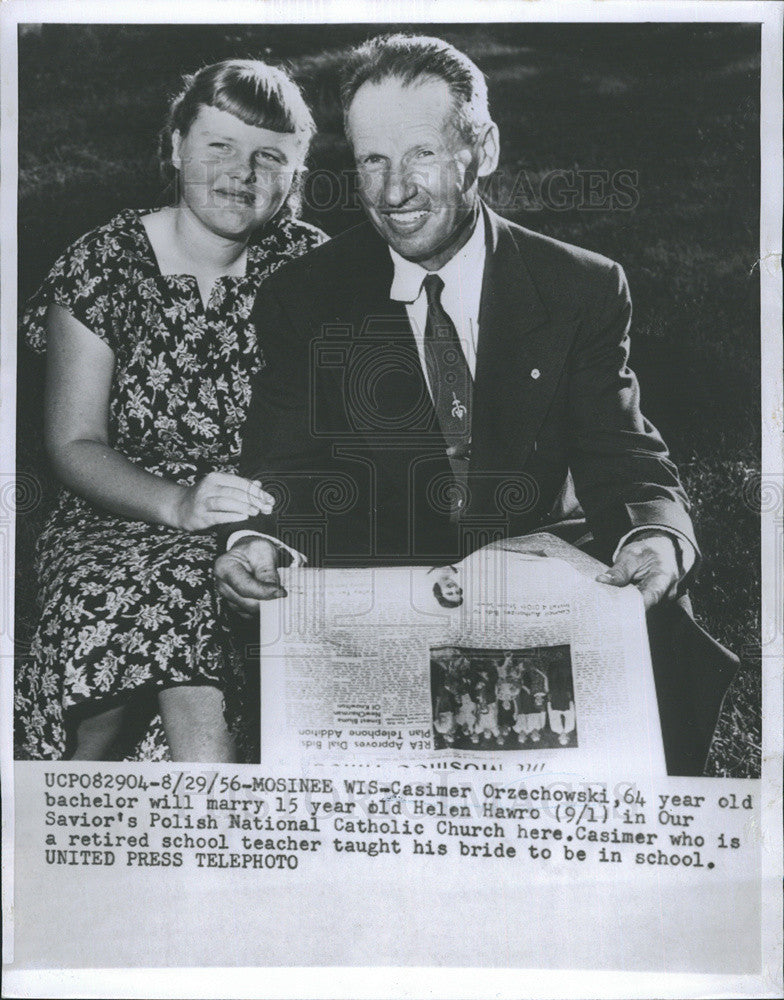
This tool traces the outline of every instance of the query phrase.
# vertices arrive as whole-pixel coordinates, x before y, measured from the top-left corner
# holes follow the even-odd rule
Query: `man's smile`
[[[415,209],[390,209],[386,210],[381,213],[382,217],[396,230],[402,233],[409,233],[417,230],[423,224],[430,214],[428,209],[419,208]]]

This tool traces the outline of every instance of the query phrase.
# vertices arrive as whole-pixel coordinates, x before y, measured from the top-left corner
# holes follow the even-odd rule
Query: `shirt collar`
[[[477,276],[481,277],[484,267],[485,245],[485,222],[481,209],[472,233],[465,245],[437,272],[429,272],[416,263],[403,258],[390,245],[389,250],[394,266],[394,275],[390,293],[391,300],[412,304],[420,295],[424,278],[431,273],[438,273],[443,279],[445,288],[454,285],[461,288]]]

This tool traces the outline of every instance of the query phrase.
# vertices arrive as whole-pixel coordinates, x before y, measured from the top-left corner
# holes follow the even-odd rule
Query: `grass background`
[[[760,765],[760,544],[759,540],[760,386],[758,233],[759,229],[759,27],[752,25],[508,25],[410,26],[448,38],[473,57],[488,78],[493,113],[503,136],[499,174],[486,196],[503,215],[531,228],[608,255],[625,266],[634,302],[632,364],[641,381],[644,410],[667,440],[692,500],[704,563],[693,593],[696,617],[714,636],[742,656],[742,668],[725,703],[708,765],[708,774],[756,776]],[[387,26],[127,26],[43,25],[20,29],[19,218],[19,297],[22,304],[69,242],[124,207],[155,205],[165,201],[155,153],[158,130],[183,73],[224,57],[249,56],[287,63],[303,87],[318,122],[303,216],[333,235],[359,220],[336,95],[341,50]],[[17,639],[22,656],[35,618],[31,549],[54,490],[41,450],[41,364],[22,349],[18,374],[18,471],[28,485],[17,525]],[[579,205],[563,211],[534,198],[540,179],[555,171],[636,171],[638,202],[631,211]],[[339,191],[326,172],[342,179]]]

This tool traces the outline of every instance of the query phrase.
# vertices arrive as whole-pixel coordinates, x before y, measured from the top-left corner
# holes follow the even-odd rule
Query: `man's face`
[[[364,83],[357,92],[348,111],[348,129],[358,171],[360,196],[370,220],[383,239],[402,256],[432,271],[441,267],[463,245],[466,220],[474,213],[478,200],[477,179],[483,152],[478,144],[467,142],[455,125],[456,114],[452,96],[444,80],[427,77],[409,86],[392,77],[377,83]]]
[[[437,581],[444,599],[458,606],[462,602],[463,592],[456,575],[454,571],[449,570],[445,570],[438,576]]]

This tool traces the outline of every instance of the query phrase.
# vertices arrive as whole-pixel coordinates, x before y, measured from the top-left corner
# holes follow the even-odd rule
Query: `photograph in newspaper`
[[[394,14],[372,0],[274,5],[161,2],[153,12],[130,2],[8,0],[0,5],[2,101],[0,592],[4,994],[11,996],[352,997],[781,996],[782,533],[781,128],[782,3],[593,3],[517,5],[401,1]]]
[[[495,750],[563,746],[577,746],[577,722],[569,645],[508,650],[447,646],[431,647],[430,654],[434,739],[434,748]]]

